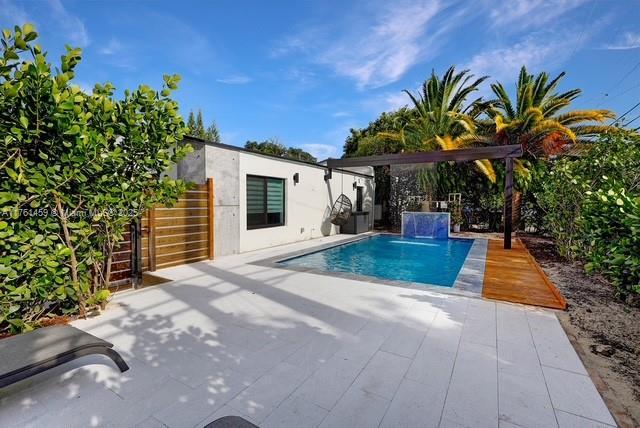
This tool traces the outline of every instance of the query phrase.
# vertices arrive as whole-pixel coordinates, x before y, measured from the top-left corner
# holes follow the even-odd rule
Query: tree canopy
[[[310,162],[317,162],[317,160],[314,156],[300,148],[290,147],[286,147],[276,139],[269,139],[261,142],[253,141],[247,141],[244,147],[249,150],[261,153],[292,159]]]
[[[199,109],[197,115],[194,115],[193,111],[190,111],[187,122],[187,127],[189,130],[187,134],[188,135],[202,139],[210,142],[217,143],[221,142],[220,134],[215,121],[213,121],[205,128],[201,109],[200,111]]]

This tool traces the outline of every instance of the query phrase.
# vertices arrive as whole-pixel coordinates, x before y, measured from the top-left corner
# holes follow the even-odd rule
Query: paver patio
[[[453,427],[576,427],[616,425],[552,311],[439,293],[435,287],[417,290],[247,264],[252,261],[340,239],[332,237],[252,253],[168,269],[158,273],[175,281],[141,290],[118,294],[107,311],[98,317],[77,321],[74,325],[112,342],[132,368],[122,375],[106,358],[94,356],[49,372],[0,391],[0,427],[168,426],[173,427],[202,426],[223,415],[238,414],[263,427],[279,426],[368,427],[430,426]]]

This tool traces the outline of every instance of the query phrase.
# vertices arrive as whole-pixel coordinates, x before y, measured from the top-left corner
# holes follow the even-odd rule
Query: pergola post
[[[505,168],[506,166],[504,197],[504,249],[511,249],[512,221],[513,216],[512,211],[513,181],[513,158],[505,158]]]

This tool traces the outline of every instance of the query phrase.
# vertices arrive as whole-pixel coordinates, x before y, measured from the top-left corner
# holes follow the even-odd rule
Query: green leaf
[[[24,116],[20,116],[20,123],[22,124],[23,128],[27,129],[29,124],[28,119]]]

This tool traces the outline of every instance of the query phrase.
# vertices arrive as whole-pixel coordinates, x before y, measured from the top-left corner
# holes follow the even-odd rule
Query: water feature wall
[[[450,213],[446,212],[402,212],[402,236],[418,238],[448,239],[450,227]]]

